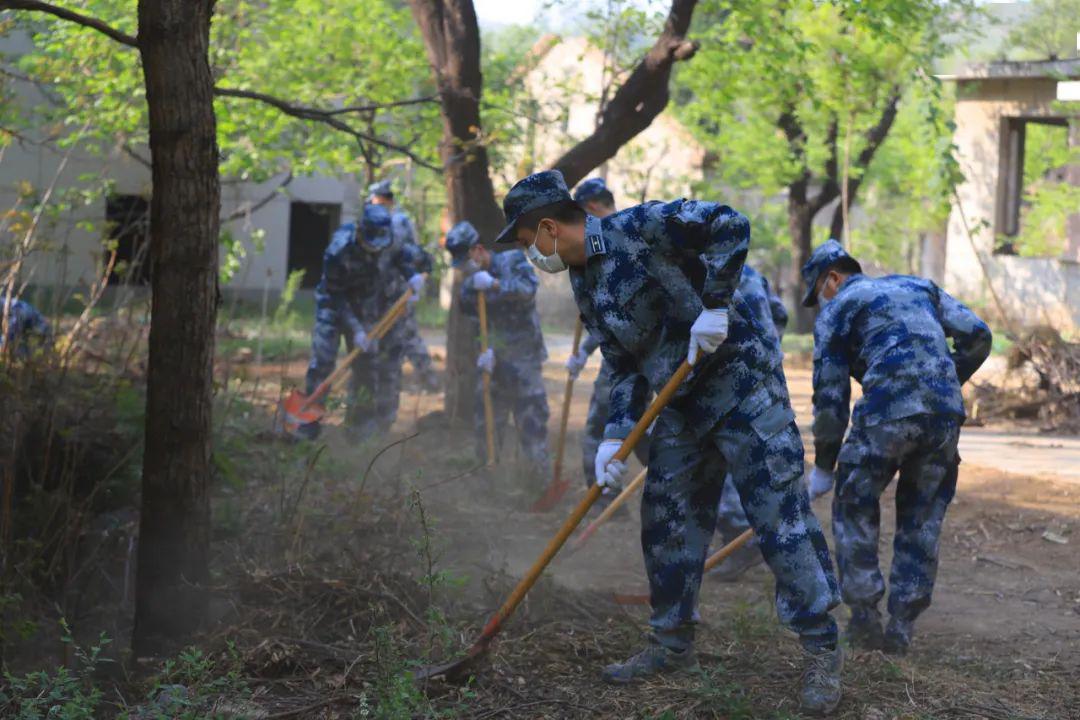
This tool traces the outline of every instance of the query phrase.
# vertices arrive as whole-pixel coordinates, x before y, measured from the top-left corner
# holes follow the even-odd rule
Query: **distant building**
[[[954,201],[945,241],[924,254],[924,273],[944,282],[946,289],[994,310],[993,289],[1011,319],[1023,325],[1049,324],[1065,332],[1080,330],[1080,208],[1068,219],[1063,253],[1042,257],[1017,256],[1012,239],[1019,237],[1024,219],[1024,191],[1031,178],[1025,178],[1025,140],[1034,125],[1061,133],[1061,141],[1080,151],[1080,103],[1058,101],[1059,81],[1080,77],[1080,59],[1037,62],[1001,62],[971,66],[945,78],[957,84],[955,141],[965,181],[957,188],[958,202]],[[1054,169],[1064,181],[1080,187],[1080,166],[1072,165]]]

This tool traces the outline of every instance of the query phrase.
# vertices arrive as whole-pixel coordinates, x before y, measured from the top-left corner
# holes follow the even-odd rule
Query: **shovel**
[[[745,531],[729,543],[708,558],[704,565],[703,572],[707,572],[718,565],[741,548],[755,536],[752,528]],[[621,594],[615,593],[614,598],[615,602],[622,605],[647,605],[650,601],[649,594]]]
[[[295,433],[299,426],[316,422],[324,416],[325,408],[319,403],[336,382],[349,372],[352,362],[364,351],[358,347],[353,349],[335,369],[310,395],[306,396],[294,389],[282,400],[276,415],[277,431],[290,434]],[[410,287],[387,311],[370,332],[369,337],[376,340],[381,339],[405,313],[408,301],[413,294]]]
[[[494,434],[494,417],[491,393],[491,374],[484,370],[482,379],[483,391],[483,403],[486,437],[487,461],[488,466],[494,466],[496,462],[496,456]],[[488,336],[486,297],[484,292],[478,292],[477,297],[477,303],[480,331],[481,351],[485,352],[489,349]]]
[[[621,506],[643,485],[647,475],[647,466],[633,479],[596,519],[592,521],[572,543],[571,550],[576,552],[593,535],[600,526],[610,519]]]
[[[553,475],[552,480],[546,491],[531,507],[531,512],[546,512],[550,510],[562,499],[569,487],[569,480],[562,480],[562,465],[565,448],[568,420],[572,398],[574,377],[569,371],[566,383],[559,433],[557,441]],[[583,325],[579,317],[576,324],[572,348],[572,352],[575,356],[579,350],[583,330]]]
[[[597,485],[593,485],[512,592],[504,603],[485,625],[479,637],[462,657],[444,664],[422,667],[413,672],[415,680],[426,680],[441,676],[451,680],[467,676],[469,668],[474,661],[485,654],[491,643],[546,568],[554,558],[591,507],[601,495],[602,489]],[[624,462],[655,419],[669,402],[692,369],[690,362],[684,361],[665,385],[632,429],[612,459]]]

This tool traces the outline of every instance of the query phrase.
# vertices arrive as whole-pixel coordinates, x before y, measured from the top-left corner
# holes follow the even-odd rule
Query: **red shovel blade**
[[[294,388],[282,401],[279,410],[279,415],[287,432],[294,432],[299,426],[317,422],[325,415],[325,408],[320,404],[316,403],[306,404],[309,398]]]
[[[550,484],[543,495],[531,506],[530,511],[536,513],[547,512],[554,508],[562,499],[570,486],[570,481],[561,479],[558,481]]]

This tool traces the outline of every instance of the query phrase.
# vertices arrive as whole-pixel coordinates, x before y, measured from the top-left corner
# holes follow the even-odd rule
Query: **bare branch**
[[[220,222],[224,224],[253,214],[274,200],[284,188],[290,184],[294,177],[293,172],[290,170],[282,181],[272,190],[265,196],[257,202],[244,204],[228,215],[221,218]]]
[[[117,42],[132,47],[139,47],[137,38],[114,28],[101,20],[57,6],[53,4],[36,0],[0,0],[0,10],[9,9],[41,12],[97,31]]]
[[[574,185],[593,169],[614,156],[623,145],[649,126],[664,109],[670,99],[669,82],[672,68],[675,63],[692,58],[699,47],[698,42],[686,39],[697,0],[673,0],[664,29],[650,50],[634,69],[626,81],[615,93],[603,111],[593,134],[578,143],[555,162],[552,167],[561,171],[569,185]]]
[[[327,116],[331,116],[352,113],[369,113],[387,109],[410,106],[429,103],[438,103],[440,98],[436,95],[430,95],[411,99],[375,104],[352,106],[336,109],[323,111]]]

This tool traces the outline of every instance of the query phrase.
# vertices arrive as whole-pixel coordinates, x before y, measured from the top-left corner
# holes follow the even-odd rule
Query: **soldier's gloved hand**
[[[728,313],[726,309],[704,309],[691,327],[687,360],[692,366],[698,357],[699,351],[704,354],[711,354],[724,342],[728,333]]]
[[[408,301],[409,305],[413,305],[418,302],[422,294],[425,283],[425,276],[421,274],[413,274],[408,280],[408,285],[412,291],[412,295],[410,296]]]
[[[602,441],[597,451],[594,468],[597,480],[597,485],[603,488],[603,494],[607,495],[613,492],[618,492],[622,482],[627,472],[627,467],[624,461],[613,460],[613,457],[622,445],[622,440],[609,439]]]
[[[572,379],[576,380],[582,370],[585,366],[588,360],[588,353],[583,349],[579,349],[577,353],[572,353],[566,361],[565,366],[569,373]]]
[[[478,356],[477,363],[477,368],[482,371],[489,374],[493,373],[493,371],[495,364],[495,357],[492,348],[488,348]]]
[[[478,291],[486,291],[493,287],[495,280],[491,274],[484,270],[481,270],[472,275],[472,280],[474,288]]]
[[[815,466],[811,472],[809,480],[809,491],[810,499],[813,500],[826,494],[833,489],[834,481],[834,473],[827,471]]]
[[[364,353],[372,353],[377,351],[378,343],[377,339],[369,337],[363,329],[359,329],[354,332],[353,339],[354,347],[358,347],[362,349]]]

